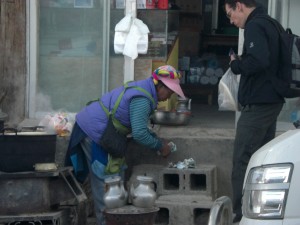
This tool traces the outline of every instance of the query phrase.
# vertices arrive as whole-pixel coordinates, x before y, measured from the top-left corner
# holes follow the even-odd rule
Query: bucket
[[[158,6],[157,4],[158,8],[159,9],[168,9],[169,8],[168,4],[168,0],[158,0]]]
[[[149,9],[155,9],[155,0],[146,0],[146,8]]]

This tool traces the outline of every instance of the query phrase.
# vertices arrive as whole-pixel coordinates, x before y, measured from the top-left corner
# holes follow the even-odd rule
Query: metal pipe
[[[134,80],[134,60],[129,57],[124,55],[124,82],[125,82],[129,81]],[[126,0],[125,9],[125,15],[131,14],[132,18],[136,18],[137,13],[136,0]]]
[[[108,79],[109,75],[109,42],[110,36],[109,38],[110,32],[110,0],[104,0],[103,3],[103,26],[102,31],[103,37],[102,46],[103,44],[102,61],[102,84],[101,89],[102,94],[106,93],[108,90],[109,83]]]
[[[231,225],[232,223],[232,203],[230,198],[226,196],[223,196],[217,199],[216,199],[210,211],[208,225]]]

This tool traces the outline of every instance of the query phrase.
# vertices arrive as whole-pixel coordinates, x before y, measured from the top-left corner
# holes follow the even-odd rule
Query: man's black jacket
[[[281,103],[285,101],[275,90],[270,81],[271,76],[276,76],[279,65],[278,59],[279,49],[279,34],[275,27],[266,19],[262,18],[256,18],[257,15],[266,14],[265,10],[259,5],[248,17],[245,25],[244,34],[244,39],[243,52],[240,60],[235,60],[231,62],[231,69],[236,74],[241,74],[241,76],[238,96],[239,102],[242,106],[250,104],[258,104]]]

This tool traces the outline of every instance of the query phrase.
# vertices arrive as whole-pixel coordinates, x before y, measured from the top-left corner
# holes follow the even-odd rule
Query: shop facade
[[[122,84],[124,81],[143,78],[149,76],[154,67],[168,62],[180,70],[180,59],[186,56],[190,57],[199,54],[204,48],[201,31],[214,33],[222,20],[221,1],[216,0],[210,1],[205,0],[183,1],[174,1],[178,6],[185,9],[178,12],[178,18],[170,15],[172,10],[160,9],[149,9],[139,1],[135,0],[114,1],[110,0],[69,0],[63,1],[53,0],[41,1],[35,0],[19,1],[2,1],[2,16],[5,16],[5,9],[18,10],[20,17],[16,17],[14,26],[6,22],[7,29],[2,29],[2,36],[10,31],[9,27],[24,27],[13,32],[14,38],[20,40],[16,43],[23,43],[14,50],[7,36],[3,50],[2,65],[3,89],[8,90],[10,83],[17,82],[13,86],[14,92],[8,91],[4,100],[2,109],[8,113],[13,121],[19,121],[25,118],[38,118],[50,111],[63,110],[74,114],[90,100],[100,97],[103,93]],[[135,17],[142,19],[149,28],[157,31],[158,36],[150,37],[157,42],[149,42],[149,52],[145,55],[140,54],[138,58],[134,60],[121,54],[115,54],[113,45],[115,25],[128,13]],[[300,7],[300,2],[295,0],[270,0],[261,2],[267,4],[270,15],[278,19],[286,27],[291,27],[294,33],[300,33],[300,28],[297,22],[297,11]],[[286,111],[283,120],[287,120],[295,104],[285,106]],[[237,38],[238,42],[236,46],[240,51],[242,43],[242,30],[239,30]],[[196,40],[188,43],[184,40]],[[14,56],[15,60],[7,61]],[[164,52],[156,52],[161,48]],[[198,39],[195,34],[200,35]],[[197,52],[192,52],[195,48]]]

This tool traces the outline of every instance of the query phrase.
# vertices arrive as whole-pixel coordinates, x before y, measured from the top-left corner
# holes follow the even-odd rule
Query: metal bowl
[[[156,124],[165,125],[172,125],[176,126],[183,125],[187,125],[189,122],[191,116],[190,112],[178,112],[160,111],[155,111],[151,118],[152,123]]]

